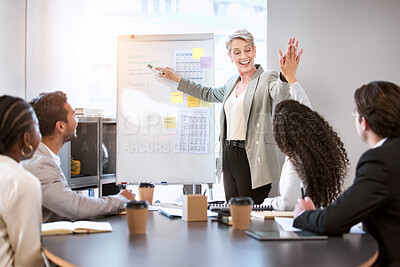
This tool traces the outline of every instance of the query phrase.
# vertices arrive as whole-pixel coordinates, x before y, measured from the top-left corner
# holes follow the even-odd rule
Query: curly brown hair
[[[343,182],[348,170],[349,160],[343,143],[336,132],[332,128],[319,114],[306,106],[294,100],[286,100],[279,103],[276,107],[273,121],[274,127],[274,136],[278,146],[290,159],[299,175],[306,185],[306,194],[311,197],[317,207],[325,207],[334,201],[341,194],[342,190]]]

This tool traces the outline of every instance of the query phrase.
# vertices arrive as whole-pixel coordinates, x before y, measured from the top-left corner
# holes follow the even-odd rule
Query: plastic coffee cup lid
[[[125,203],[125,208],[148,208],[148,202],[146,201],[129,201]]]
[[[140,187],[155,187],[154,184],[147,182],[141,182],[139,186]]]
[[[253,201],[251,197],[232,197],[231,199],[230,197],[229,204],[232,205],[253,205]]]

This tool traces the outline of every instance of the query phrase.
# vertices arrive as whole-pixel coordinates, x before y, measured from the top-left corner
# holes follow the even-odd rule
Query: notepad
[[[81,221],[72,222],[66,221],[57,221],[59,222],[43,223],[41,227],[42,232],[42,236],[53,235],[77,234],[82,233],[91,233],[108,232],[112,232],[112,228],[110,223],[106,222]]]
[[[294,227],[293,226],[294,218],[276,217],[274,218],[275,222],[279,224],[281,228],[285,231],[301,231],[301,229]]]
[[[160,213],[172,219],[175,218],[181,218],[183,213],[181,208],[170,208],[160,207],[158,210]],[[217,214],[209,210],[207,212],[207,217],[215,217]]]
[[[293,216],[294,216],[292,211],[263,211],[261,212],[257,211],[253,211],[251,214],[251,216],[256,218],[263,219],[273,219],[276,217],[282,217],[293,218]]]
[[[159,212],[166,216],[170,218],[181,218],[182,216],[182,209],[168,208],[161,207],[157,210],[159,210]]]
[[[209,203],[208,205],[208,209],[215,212],[220,211],[229,211],[230,209],[230,205],[226,203],[222,203],[216,202],[218,203]],[[252,206],[252,211],[269,211],[273,209],[272,206],[268,205],[256,205],[256,204]]]

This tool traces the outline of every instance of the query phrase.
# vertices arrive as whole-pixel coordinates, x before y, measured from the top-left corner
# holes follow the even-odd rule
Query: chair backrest
[[[57,266],[64,267],[78,267],[60,258],[53,254],[45,248],[43,246],[42,250],[42,254],[45,264],[46,267],[53,267]]]

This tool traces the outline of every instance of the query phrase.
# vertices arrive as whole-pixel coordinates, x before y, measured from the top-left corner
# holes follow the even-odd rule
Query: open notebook
[[[51,235],[61,235],[77,233],[89,233],[108,232],[112,232],[112,228],[110,223],[106,222],[81,221],[72,222],[66,221],[57,221],[59,222],[43,223],[41,227],[42,231],[42,236]]]

